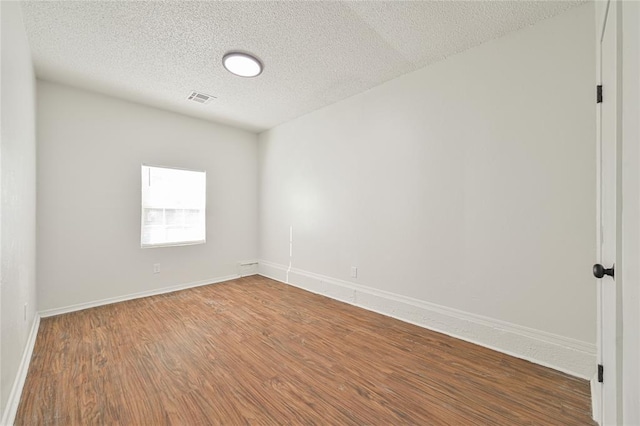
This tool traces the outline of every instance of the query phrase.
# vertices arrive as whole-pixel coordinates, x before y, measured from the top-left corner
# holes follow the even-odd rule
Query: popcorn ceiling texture
[[[402,1],[316,2],[178,2],[81,2],[48,1],[23,3],[24,17],[37,76],[42,79],[63,83],[178,112],[259,132],[371,88],[384,82],[480,44],[561,13],[583,1],[482,1],[406,2]],[[264,72],[257,78],[247,79],[231,75],[222,67],[221,58],[228,50],[241,50],[255,53],[265,64]],[[209,105],[196,104],[185,100],[193,89],[218,97]]]

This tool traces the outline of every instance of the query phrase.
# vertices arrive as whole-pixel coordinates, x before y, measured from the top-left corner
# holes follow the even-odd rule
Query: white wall
[[[259,254],[268,262],[314,274],[358,284],[489,319],[573,341],[595,351],[595,282],[590,272],[595,256],[595,57],[593,4],[586,4],[557,17],[470,50],[274,128],[260,135],[259,150]],[[466,329],[456,334],[483,343],[483,338]],[[350,278],[350,266],[358,266],[358,278]],[[293,230],[292,258],[289,254],[290,226]],[[595,359],[588,358],[587,369],[592,370]],[[576,373],[588,377],[584,368]]]
[[[23,24],[20,3],[0,2],[1,24],[1,126],[0,165],[1,200],[0,289],[1,308],[0,347],[0,418],[5,418],[11,407],[7,405],[11,391],[14,386],[35,314],[36,304],[36,269],[35,265],[36,247],[36,205],[35,90],[35,82],[30,52]],[[24,313],[24,304],[27,304],[27,315],[25,320]]]
[[[44,311],[143,292],[155,291],[167,287],[229,277],[238,273],[237,261],[255,258],[257,253],[257,136],[252,133],[48,82],[38,81],[38,263],[38,289],[39,309]],[[203,245],[140,249],[140,163],[207,170],[207,243]],[[161,263],[161,273],[153,274],[154,263]]]

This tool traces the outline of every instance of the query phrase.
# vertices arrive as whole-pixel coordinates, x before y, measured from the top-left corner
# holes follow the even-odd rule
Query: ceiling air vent
[[[202,104],[206,104],[210,103],[214,98],[215,100],[215,96],[209,95],[206,94],[193,91],[189,96],[188,99],[189,100]]]

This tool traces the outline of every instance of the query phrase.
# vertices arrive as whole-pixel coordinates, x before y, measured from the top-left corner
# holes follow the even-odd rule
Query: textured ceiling
[[[178,112],[256,131],[261,131],[352,95],[456,53],[558,14],[578,4],[579,1],[421,1],[293,2],[271,1],[210,2],[175,1],[169,2],[63,1],[23,2],[24,18],[38,77],[100,92]],[[229,50],[249,51],[257,55],[266,66],[258,78],[248,79],[231,75],[221,66],[221,58]],[[201,105],[185,100],[193,89],[218,97],[211,104]]]

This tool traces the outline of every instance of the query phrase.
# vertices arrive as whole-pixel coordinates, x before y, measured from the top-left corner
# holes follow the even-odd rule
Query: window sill
[[[206,244],[206,240],[197,240],[199,241],[177,242],[168,243],[152,244],[141,244],[140,248],[143,249],[156,248],[169,247],[188,246],[195,245]]]

